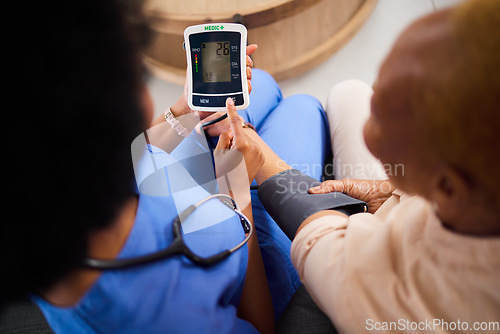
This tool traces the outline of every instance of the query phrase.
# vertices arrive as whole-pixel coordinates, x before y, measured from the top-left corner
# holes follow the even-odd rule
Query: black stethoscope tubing
[[[204,128],[208,126],[212,125],[221,121],[227,118],[228,117],[227,113],[213,120],[202,123],[201,126]]]

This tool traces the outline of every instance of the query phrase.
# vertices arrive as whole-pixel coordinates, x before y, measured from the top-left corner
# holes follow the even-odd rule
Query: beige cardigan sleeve
[[[351,301],[357,299],[357,294],[347,293],[350,289],[345,285],[353,285],[349,281],[355,278],[356,267],[361,266],[365,259],[358,257],[358,253],[369,252],[370,247],[365,247],[370,235],[383,223],[380,219],[370,214],[359,214],[351,217],[327,216],[318,219],[305,226],[297,235],[292,244],[291,254],[293,263],[297,270],[302,281],[316,303],[329,317],[338,326],[344,322],[357,321],[353,319],[349,319],[352,314],[348,309],[356,306]],[[350,231],[346,236],[346,230]]]
[[[292,261],[312,298],[332,321],[340,333],[448,333],[447,324],[465,323],[467,328],[456,333],[478,333],[483,332],[500,333],[498,328],[488,331],[473,330],[476,325],[494,324],[499,327],[500,299],[500,237],[483,238],[458,234],[443,227],[430,204],[421,198],[402,195],[400,202],[381,216],[363,213],[348,217],[336,216],[324,216],[313,221],[301,229],[293,241],[291,251]],[[419,330],[411,329],[407,324],[422,326]]]
[[[341,332],[362,333],[366,328],[365,322],[371,313],[380,315],[381,309],[376,306],[386,298],[382,295],[388,291],[383,287],[380,291],[367,291],[367,276],[371,277],[375,286],[379,285],[382,280],[385,287],[393,281],[397,281],[397,265],[391,263],[395,258],[393,253],[396,246],[391,243],[391,236],[393,232],[385,221],[391,209],[399,203],[401,194],[397,193],[388,200],[381,209],[380,216],[367,213],[357,214],[349,217],[335,216],[325,216],[315,220],[302,228],[293,241],[291,251],[292,261],[298,272],[301,279],[314,300],[318,305],[332,320]],[[366,319],[359,319],[359,313],[368,315]],[[397,302],[392,301],[393,307],[397,307]],[[381,273],[374,277],[373,273]]]

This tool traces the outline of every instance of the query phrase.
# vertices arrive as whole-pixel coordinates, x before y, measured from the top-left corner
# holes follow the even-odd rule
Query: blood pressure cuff
[[[336,210],[349,216],[355,213],[366,212],[368,207],[365,202],[358,200],[339,192],[335,192],[323,194],[309,194],[307,190],[320,184],[320,182],[306,175],[295,169],[290,169],[279,173],[271,177],[262,183],[259,187],[258,196],[264,207],[278,225],[291,240],[294,238],[297,230],[303,221],[314,213],[325,210]]]

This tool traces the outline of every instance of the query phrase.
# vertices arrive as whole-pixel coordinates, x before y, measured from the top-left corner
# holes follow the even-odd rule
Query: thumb
[[[311,194],[319,194],[335,192],[344,192],[344,184],[342,181],[334,180],[329,180],[323,182],[318,186],[310,188],[308,192]]]
[[[232,132],[233,131],[229,130],[225,132],[224,132],[219,136],[219,140],[217,144],[216,149],[217,150],[229,149],[230,148],[233,137]]]

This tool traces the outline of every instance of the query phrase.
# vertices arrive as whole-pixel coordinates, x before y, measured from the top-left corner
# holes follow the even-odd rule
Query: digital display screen
[[[231,82],[231,73],[230,50],[230,45],[229,41],[220,41],[216,42],[203,42],[201,45],[202,67],[203,77],[203,83]]]

